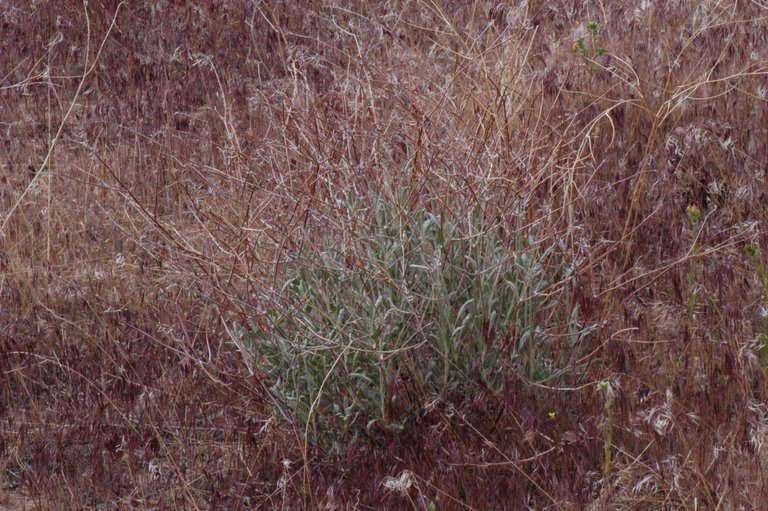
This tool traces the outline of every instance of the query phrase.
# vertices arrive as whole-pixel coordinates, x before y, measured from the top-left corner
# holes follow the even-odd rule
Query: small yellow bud
[[[686,211],[688,215],[690,221],[693,226],[696,226],[699,220],[701,212],[699,208],[694,204],[687,206]]]

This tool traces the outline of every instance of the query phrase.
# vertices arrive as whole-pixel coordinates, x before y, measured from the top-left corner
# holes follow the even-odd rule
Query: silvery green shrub
[[[358,225],[346,244],[329,238],[320,246],[307,251],[301,264],[296,264],[281,286],[279,304],[267,310],[268,329],[235,325],[253,365],[259,369],[268,382],[279,415],[308,429],[312,441],[332,449],[333,443],[378,426],[397,429],[435,397],[455,399],[469,398],[481,388],[502,391],[509,378],[523,378],[526,382],[551,381],[577,369],[573,364],[584,353],[588,329],[582,328],[568,286],[575,265],[556,260],[555,247],[542,248],[537,241],[535,225],[511,240],[500,225],[485,225],[477,211],[463,226],[447,217],[422,210],[412,211],[397,202],[374,196],[366,205],[350,200],[348,206]]]

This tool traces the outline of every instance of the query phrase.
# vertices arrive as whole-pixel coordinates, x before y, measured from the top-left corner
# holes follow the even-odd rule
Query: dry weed
[[[732,0],[609,2],[555,0],[456,2],[405,0],[324,3],[304,2],[39,1],[0,1],[0,225],[0,459],[5,479],[27,491],[42,508],[224,509],[760,509],[765,501],[766,378],[758,337],[764,324],[765,294],[743,247],[751,242],[766,261],[768,12],[764,3]],[[349,197],[387,191],[394,182],[405,187],[410,209],[439,210],[461,223],[473,209],[515,235],[537,224],[540,244],[583,262],[570,284],[585,323],[598,325],[597,338],[568,387],[518,378],[500,391],[481,390],[468,401],[435,396],[412,427],[355,441],[333,457],[305,448],[301,429],[276,420],[261,369],[248,364],[232,334],[234,322],[266,327],[266,310],[282,299],[277,285],[309,248],[354,242],[355,227],[339,205]],[[614,391],[609,418],[594,383],[609,380]],[[603,475],[606,420],[610,420],[612,458],[608,478]],[[694,204],[702,216],[693,232],[685,209]]]

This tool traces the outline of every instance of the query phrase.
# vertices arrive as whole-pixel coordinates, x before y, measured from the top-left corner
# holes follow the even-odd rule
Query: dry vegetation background
[[[762,265],[768,256],[766,176],[768,161],[768,5],[759,0],[462,2],[419,0],[308,2],[208,1],[37,1],[2,0],[0,6],[0,458],[3,484],[28,494],[43,509],[762,509],[768,499],[766,364],[760,345],[768,302]],[[339,206],[348,198],[388,192],[394,183],[405,191],[407,204],[463,221],[471,210],[515,233],[536,225],[536,246],[554,246],[559,256],[583,261],[568,281],[583,324],[597,327],[566,384],[510,376],[501,389],[479,388],[470,398],[442,395],[415,402],[418,417],[402,431],[378,428],[329,453],[304,441],[304,430],[275,417],[262,370],[248,361],[232,328],[235,323],[265,326],[265,306],[278,301],[283,275],[324,239],[347,241],[355,232]]]

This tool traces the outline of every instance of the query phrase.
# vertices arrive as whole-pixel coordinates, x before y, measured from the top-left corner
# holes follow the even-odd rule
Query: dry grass
[[[766,361],[759,346],[767,297],[744,245],[754,243],[761,261],[768,259],[766,169],[768,162],[768,6],[759,1],[485,2],[388,1],[319,3],[220,1],[191,4],[166,1],[38,2],[0,1],[0,141],[0,468],[7,483],[27,491],[42,508],[191,509],[760,509],[766,499]],[[231,331],[235,322],[266,326],[265,311],[281,300],[279,285],[324,240],[353,241],[355,226],[341,215],[346,198],[391,190],[395,184],[405,188],[409,207],[442,212],[460,223],[474,210],[514,234],[536,224],[540,246],[554,245],[561,257],[585,259],[570,282],[585,323],[598,326],[585,366],[564,385],[512,377],[502,390],[479,390],[470,400],[435,395],[403,432],[379,431],[347,443],[331,456],[305,443],[302,430],[272,416],[272,399],[259,367],[250,367]],[[686,210],[694,204],[702,214],[694,227]]]

